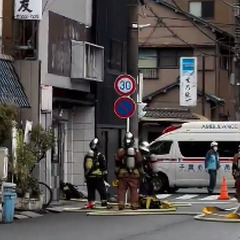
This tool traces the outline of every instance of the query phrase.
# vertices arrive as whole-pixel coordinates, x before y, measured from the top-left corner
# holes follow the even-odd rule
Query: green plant
[[[45,130],[39,125],[33,127],[29,137],[30,140],[28,144],[23,142],[24,133],[23,129],[18,129],[17,146],[17,162],[15,171],[16,173],[16,181],[19,191],[18,190],[19,195],[23,195],[27,192],[29,192],[31,197],[35,197],[39,196],[39,191],[37,182],[38,182],[36,178],[31,174],[34,167],[36,163],[38,163],[41,159],[45,158],[48,150],[51,149],[54,143],[53,131],[51,129]]]
[[[34,166],[36,162],[36,158],[32,151],[27,143],[26,145],[23,141],[24,136],[24,132],[22,129],[18,129],[17,132],[17,162],[15,171],[16,175],[16,182],[18,187],[21,191],[22,196],[25,192],[29,192],[29,181],[30,183],[32,177],[30,173],[30,168],[31,170]]]
[[[9,139],[11,135],[12,124],[15,119],[16,119],[17,113],[16,108],[13,106],[12,105],[0,104],[0,143],[1,145],[4,141]]]
[[[46,130],[45,131],[41,125],[36,125],[32,130],[31,134],[30,135],[30,140],[29,145],[36,158],[37,163],[47,156],[46,155],[47,151],[53,147],[54,141],[54,134],[52,129],[51,128]]]

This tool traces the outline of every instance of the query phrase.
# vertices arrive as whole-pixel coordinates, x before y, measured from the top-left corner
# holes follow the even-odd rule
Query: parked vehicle
[[[166,191],[171,192],[177,190],[178,188],[197,187],[207,187],[209,179],[208,174],[205,169],[204,161],[207,152],[210,148],[210,143],[214,141],[218,142],[218,146],[220,157],[220,163],[221,167],[218,171],[217,180],[217,185],[221,185],[222,177],[225,176],[228,187],[234,187],[234,180],[231,173],[232,163],[234,153],[236,152],[240,143],[240,122],[190,122],[166,129],[162,135],[150,144],[151,159],[153,171],[157,175],[153,180],[155,192],[161,192]]]

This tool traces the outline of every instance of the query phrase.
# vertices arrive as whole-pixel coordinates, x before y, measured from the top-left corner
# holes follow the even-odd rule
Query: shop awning
[[[12,61],[0,59],[0,104],[7,104],[12,105],[19,108],[30,108],[30,103],[29,105],[28,99],[21,84],[19,80],[19,78],[13,65]]]

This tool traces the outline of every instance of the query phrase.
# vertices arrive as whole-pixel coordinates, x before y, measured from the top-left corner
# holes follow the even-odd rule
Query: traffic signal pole
[[[138,74],[138,7],[139,3],[138,0],[128,0],[128,38],[127,59],[127,73],[134,77],[136,81],[137,80]],[[134,135],[135,139],[135,143],[138,147],[139,128],[138,117],[138,110],[137,108],[134,114],[130,119],[129,121],[127,119],[127,128],[129,127],[130,133],[131,131]],[[137,105],[137,103],[138,87],[137,85],[137,90],[131,96]]]

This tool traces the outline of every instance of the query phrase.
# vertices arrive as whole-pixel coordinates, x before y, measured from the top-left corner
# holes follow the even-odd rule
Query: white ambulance
[[[161,192],[165,191],[172,192],[179,188],[196,187],[207,187],[209,182],[209,176],[205,168],[204,160],[207,152],[210,148],[210,143],[214,141],[218,142],[218,146],[220,158],[220,168],[217,175],[217,185],[220,187],[223,175],[225,177],[228,187],[234,187],[234,180],[231,173],[233,155],[237,152],[240,141],[240,122],[191,122],[189,123],[185,123],[178,126],[169,128],[165,133],[151,143],[150,146],[152,166],[155,176],[153,180],[154,186],[156,192]]]

